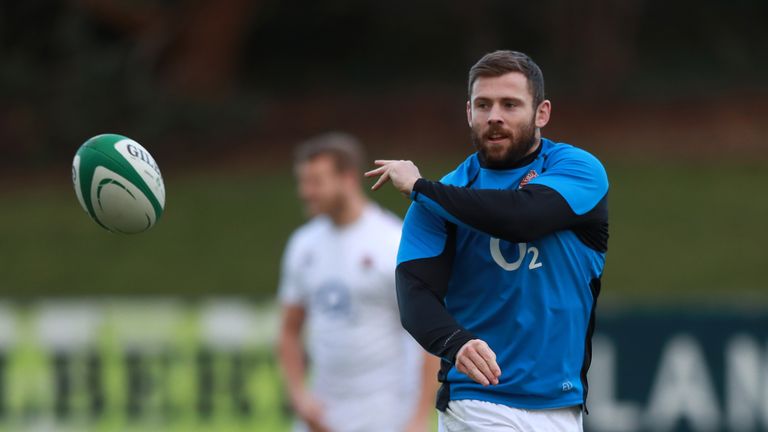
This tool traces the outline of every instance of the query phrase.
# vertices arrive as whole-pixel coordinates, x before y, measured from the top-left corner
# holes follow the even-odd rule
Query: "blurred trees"
[[[155,66],[165,85],[186,96],[197,97],[214,97],[232,88],[240,54],[239,48],[249,21],[251,11],[258,3],[251,0],[200,0],[159,4],[155,2],[127,2],[123,0],[71,0],[105,26],[119,33],[131,43],[143,60]]]
[[[372,95],[417,88],[434,93],[463,93],[467,68],[483,53],[499,48],[519,49],[530,53],[544,68],[549,90],[561,101],[598,101],[710,96],[730,92],[765,95],[768,84],[768,28],[762,24],[768,13],[768,3],[757,0],[734,2],[713,1],[609,0],[519,2],[492,0],[457,2],[391,0],[387,2],[276,0],[71,0],[67,2],[21,0],[0,2],[0,166],[42,166],[69,159],[80,142],[97,133],[112,131],[163,144],[155,153],[173,150],[200,152],[248,145],[250,137],[269,117],[275,101],[290,99],[296,103],[317,93],[353,92]],[[324,105],[328,112],[344,108]]]

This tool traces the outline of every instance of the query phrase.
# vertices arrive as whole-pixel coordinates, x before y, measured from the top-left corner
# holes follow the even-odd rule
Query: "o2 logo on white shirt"
[[[350,290],[345,283],[337,280],[331,280],[320,285],[314,294],[312,299],[315,310],[331,318],[349,318],[351,314],[351,294]]]
[[[518,249],[518,260],[509,263],[502,253],[500,245],[500,239],[492,237],[490,239],[490,252],[493,259],[501,268],[507,271],[516,271],[521,267],[527,255],[532,255],[528,265],[528,270],[534,270],[542,267],[543,263],[539,261],[539,250],[534,246],[529,247],[527,243],[517,243]]]

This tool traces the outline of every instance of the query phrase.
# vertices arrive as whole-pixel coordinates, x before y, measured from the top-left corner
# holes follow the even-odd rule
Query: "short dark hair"
[[[532,96],[533,102],[533,108],[535,109],[545,100],[545,90],[543,74],[538,65],[527,55],[521,52],[508,50],[498,50],[485,55],[476,63],[470,68],[468,84],[468,96],[471,100],[473,83],[480,77],[498,77],[513,72],[518,72],[523,74],[527,78],[528,88]]]
[[[311,160],[323,155],[328,155],[333,159],[336,170],[340,172],[345,171],[360,171],[364,160],[364,151],[359,141],[353,136],[347,133],[341,132],[329,132],[311,138],[299,144],[296,148],[294,154],[294,163],[297,165]]]

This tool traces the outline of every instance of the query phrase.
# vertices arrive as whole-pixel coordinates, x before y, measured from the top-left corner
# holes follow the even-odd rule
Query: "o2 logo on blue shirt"
[[[333,318],[349,318],[351,315],[351,296],[350,289],[343,282],[336,280],[332,280],[324,283],[317,288],[313,296],[313,307],[319,312]]]
[[[494,262],[507,271],[516,271],[521,267],[525,259],[528,254],[532,254],[528,267],[529,270],[534,270],[542,267],[543,263],[539,261],[539,250],[534,246],[529,247],[527,243],[517,243],[517,254],[518,258],[512,262],[507,261],[501,249],[501,239],[490,237],[490,252]]]

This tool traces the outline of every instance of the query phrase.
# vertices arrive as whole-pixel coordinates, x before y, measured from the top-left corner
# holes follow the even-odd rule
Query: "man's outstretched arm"
[[[396,188],[432,212],[447,220],[510,242],[523,242],[532,241],[556,231],[567,229],[583,224],[602,220],[603,215],[596,211],[607,192],[607,179],[601,165],[593,158],[577,158],[563,160],[545,175],[533,180],[530,184],[520,189],[497,190],[493,189],[474,189],[447,185],[421,178],[418,168],[411,161],[376,161],[380,168],[367,172],[366,177],[380,176],[373,189],[377,189],[390,179]]]
[[[523,189],[509,190],[474,189],[451,186],[421,178],[415,183],[412,194],[414,201],[424,205],[431,211],[435,212],[448,219],[498,238],[513,242],[526,242],[535,240],[553,232],[566,229],[579,223],[579,216],[574,213],[561,195],[549,187],[541,185],[529,185]]]

